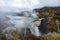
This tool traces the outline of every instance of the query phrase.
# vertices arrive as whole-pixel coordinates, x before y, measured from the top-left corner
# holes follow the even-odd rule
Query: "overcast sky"
[[[46,6],[52,6],[50,7],[60,6],[60,0],[0,0],[0,11],[5,12],[12,12],[12,11],[16,12],[14,11],[19,12],[20,10],[21,9],[31,9],[29,10],[36,8],[40,8]]]

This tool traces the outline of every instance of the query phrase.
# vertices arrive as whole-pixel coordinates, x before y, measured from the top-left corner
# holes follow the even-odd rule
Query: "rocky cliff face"
[[[60,22],[60,7],[43,7],[45,8],[37,9],[36,10],[38,13],[38,17],[41,18],[48,18],[47,24],[45,25],[49,25],[51,26],[47,26],[47,29],[51,30],[49,31],[53,30],[51,31],[55,30],[55,32],[58,28],[56,21],[57,18]],[[50,19],[51,17],[51,21]]]

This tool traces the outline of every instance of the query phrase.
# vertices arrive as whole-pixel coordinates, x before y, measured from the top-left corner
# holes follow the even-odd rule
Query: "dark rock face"
[[[47,24],[47,19],[42,19],[41,21],[41,25],[39,26],[39,30],[43,33],[47,33],[47,29],[46,22]]]

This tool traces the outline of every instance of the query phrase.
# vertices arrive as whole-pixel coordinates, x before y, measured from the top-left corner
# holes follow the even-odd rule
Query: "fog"
[[[9,19],[6,19],[6,15],[9,15],[7,14],[11,15],[15,15],[15,13],[18,13],[24,11],[30,11],[37,8],[48,7],[56,7],[60,6],[60,0],[53,0],[55,1],[51,0],[0,0],[0,30],[3,30],[4,28],[9,26],[9,22],[7,20]]]

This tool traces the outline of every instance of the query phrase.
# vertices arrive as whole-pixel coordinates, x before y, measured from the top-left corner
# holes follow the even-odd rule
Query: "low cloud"
[[[0,0],[0,11],[3,12],[19,12],[21,8],[22,9],[24,10],[27,9],[32,10],[32,9],[46,7],[44,6],[53,7],[57,6],[55,7],[60,6],[60,0]]]

